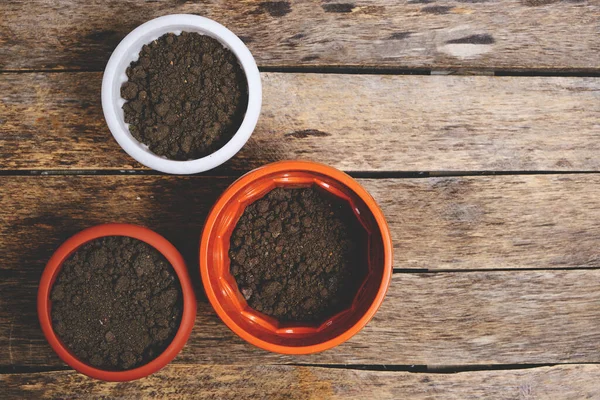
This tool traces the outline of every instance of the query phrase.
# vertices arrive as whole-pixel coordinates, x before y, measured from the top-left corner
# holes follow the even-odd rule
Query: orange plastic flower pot
[[[349,176],[335,169],[318,163],[299,161],[285,161],[271,164],[257,169],[245,175],[232,184],[219,199],[208,216],[201,240],[200,265],[202,280],[209,300],[219,316],[231,330],[250,343],[266,350],[287,354],[307,354],[327,350],[344,342],[362,329],[374,315],[384,299],[392,274],[392,240],[385,218],[374,200],[364,188]],[[314,186],[348,203],[365,230],[367,274],[349,308],[317,324],[282,323],[249,307],[230,272],[229,245],[231,235],[246,206],[262,197],[275,187],[307,187]]]
[[[37,304],[39,320],[44,334],[50,345],[62,360],[76,370],[93,378],[109,381],[128,381],[138,379],[154,373],[165,366],[181,351],[190,335],[196,316],[196,301],[195,296],[185,263],[181,255],[173,245],[160,235],[144,227],[126,224],[106,224],[92,227],[84,230],[71,237],[58,248],[49,261],[43,273],[38,292]],[[57,336],[53,329],[51,317],[51,302],[50,297],[51,289],[64,261],[78,248],[89,241],[106,236],[125,236],[137,239],[145,242],[159,251],[172,266],[179,280],[183,296],[183,311],[180,326],[174,338],[167,348],[156,358],[144,365],[130,370],[120,371],[110,371],[98,369],[83,362],[73,355]]]

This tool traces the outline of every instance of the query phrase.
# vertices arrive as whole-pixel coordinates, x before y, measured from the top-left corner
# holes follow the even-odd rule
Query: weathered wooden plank
[[[180,365],[172,365],[145,379],[124,383],[110,383],[93,380],[72,371],[0,375],[0,382],[4,388],[4,394],[16,398],[57,398],[102,397],[123,399],[162,398],[184,399],[189,397],[219,399],[259,398],[280,399],[396,399],[400,398],[423,399],[442,397],[446,399],[548,399],[594,399],[600,394],[597,383],[600,376],[600,367],[596,365],[570,365],[517,370],[465,372],[458,374],[442,374],[374,371],[298,366]]]
[[[219,321],[201,293],[197,263],[197,247],[202,224],[213,201],[234,178],[146,176],[100,176],[1,177],[0,208],[0,255],[0,365],[55,366],[61,364],[44,340],[37,323],[34,295],[45,262],[65,238],[87,226],[112,221],[145,224],[171,240],[185,255],[201,299],[193,337],[176,361],[180,363],[280,363],[285,362],[432,365],[519,363],[598,362],[600,335],[597,322],[600,315],[600,270],[598,266],[598,192],[600,175],[564,175],[372,180],[360,180],[380,203],[390,223],[395,244],[396,267],[441,269],[538,268],[557,267],[561,270],[489,271],[396,274],[384,305],[373,321],[351,341],[335,349],[314,356],[284,357],[258,350],[240,340]],[[570,267],[589,267],[594,269],[562,270]]]
[[[251,346],[235,335],[219,320],[206,300],[200,300],[196,325],[187,344],[173,363],[248,364],[268,365],[282,363],[408,365],[460,365],[578,363],[600,363],[600,330],[597,322],[600,315],[600,270],[575,270],[571,271],[497,271],[458,273],[395,274],[386,299],[376,316],[360,333],[344,344],[325,352],[309,356],[285,356],[267,352]],[[63,365],[43,338],[35,315],[35,293],[37,282],[28,277],[5,278],[0,287],[7,296],[0,301],[0,366],[34,366],[55,367]]]
[[[600,159],[596,156],[600,148],[598,122],[600,118],[600,78],[419,76],[333,75],[263,73],[264,91],[263,111],[254,135],[240,153],[225,165],[228,170],[245,171],[271,161],[300,158],[323,162],[344,170],[360,171],[503,170],[600,170]],[[96,73],[42,74],[0,74],[0,169],[138,169],[143,168],[119,148],[106,127],[100,104],[100,74]]]
[[[600,268],[600,252],[598,248],[600,208],[598,201],[600,174],[573,174],[569,175],[508,176],[411,179],[359,179],[379,203],[388,220],[395,246],[395,267],[407,269],[447,270],[575,268]],[[195,261],[197,243],[205,216],[219,194],[232,182],[234,178],[135,176],[53,176],[49,177],[0,177],[3,190],[0,194],[0,215],[5,223],[0,228],[2,238],[0,245],[6,269],[15,269],[25,261],[42,263],[50,253],[68,236],[92,224],[109,221],[128,221],[147,225],[168,234]],[[39,254],[36,246],[43,246],[44,252]]]
[[[445,69],[449,68],[518,69],[555,69],[599,70],[600,64],[600,44],[597,39],[597,27],[600,22],[600,3],[595,0],[572,1],[540,0],[450,1],[439,3],[405,0],[369,0],[326,2],[316,1],[225,1],[197,2],[176,0],[156,2],[138,0],[120,1],[91,1],[73,0],[57,2],[45,0],[31,0],[19,2],[3,2],[0,6],[0,69],[103,69],[110,54],[120,40],[136,26],[154,17],[175,13],[194,13],[218,20],[244,39],[261,66],[341,66]]]

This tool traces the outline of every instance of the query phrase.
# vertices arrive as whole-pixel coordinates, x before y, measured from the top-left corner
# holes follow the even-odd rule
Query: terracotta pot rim
[[[168,364],[182,350],[190,335],[196,318],[196,301],[194,292],[183,257],[172,244],[160,235],[147,228],[129,224],[104,224],[88,228],[76,234],[64,242],[55,252],[45,267],[39,286],[37,302],[38,316],[42,330],[47,340],[53,349],[62,360],[76,370],[93,378],[109,381],[128,381],[138,379],[154,373]],[[157,357],[148,363],[134,369],[123,371],[109,371],[96,368],[81,361],[74,356],[59,339],[53,329],[50,314],[50,295],[52,286],[57,275],[65,260],[77,249],[84,244],[92,240],[107,236],[124,236],[133,238],[143,241],[159,251],[172,266],[179,280],[183,297],[183,310],[180,325],[174,338],[167,348]]]

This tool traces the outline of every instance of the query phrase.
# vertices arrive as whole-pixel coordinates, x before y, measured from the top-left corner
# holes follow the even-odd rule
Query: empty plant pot
[[[128,381],[141,378],[159,370],[170,362],[184,346],[194,325],[196,313],[196,300],[184,260],[174,246],[163,237],[144,227],[125,224],[105,224],[86,229],[71,237],[58,248],[49,261],[43,273],[39,287],[37,303],[39,320],[44,334],[50,345],[62,360],[76,370],[91,377],[107,381]],[[104,303],[90,304],[96,291],[90,289],[87,283],[80,285],[88,288],[89,292],[77,296],[78,307],[71,308],[72,314],[79,318],[79,309],[103,310],[95,313],[99,315],[105,312],[107,316],[103,323],[103,316],[90,321],[90,328],[106,336],[106,341],[119,344],[119,332],[105,331],[110,321],[115,321],[120,310],[140,309],[138,304],[146,301],[145,307],[157,309],[162,295],[177,292],[177,301],[172,297],[159,305],[164,310],[177,309],[181,319],[172,318],[170,333],[162,338],[162,344],[144,355],[149,361],[143,364],[131,362],[131,368],[125,367],[119,370],[93,366],[93,357],[85,361],[63,342],[61,332],[72,328],[65,323],[57,330],[57,325],[53,323],[53,298],[57,310],[65,304],[65,298],[76,299],[72,295],[66,296],[62,289],[53,291],[53,286],[68,285],[75,293],[77,286],[71,282],[102,282],[103,278],[109,281],[102,289],[108,291],[115,290],[121,303],[111,309]],[[122,243],[118,256],[104,248],[109,239],[114,243]],[[134,322],[134,315],[124,311],[125,317],[121,317],[125,331]],[[128,300],[133,299],[134,289],[140,292],[145,289],[149,294],[146,300],[136,298],[137,303]],[[153,292],[148,284],[149,279],[161,285]],[[158,313],[148,313],[141,318],[145,322],[152,314],[158,319]],[[155,332],[167,325],[162,321],[156,324]],[[63,277],[70,273],[69,278],[59,278],[66,262],[70,267],[65,267]],[[146,261],[140,260],[140,249],[144,249]],[[103,251],[105,259],[100,259],[97,248]],[[116,274],[119,264],[124,272],[120,275]],[[79,340],[84,339],[80,331],[75,330]],[[130,266],[123,259],[137,261]],[[157,279],[158,272],[147,272],[156,271],[162,273],[162,280]],[[83,254],[93,255],[86,259]],[[171,264],[172,271],[166,267]],[[112,259],[117,261],[103,262]],[[141,354],[137,360],[142,360]]]
[[[345,173],[319,163],[300,161],[282,161],[264,166],[245,175],[232,184],[221,196],[209,214],[201,239],[200,258],[200,267],[203,283],[209,300],[219,316],[231,330],[250,343],[266,350],[287,354],[308,354],[326,350],[344,342],[362,329],[374,315],[383,301],[392,276],[392,242],[388,226],[382,213],[374,200],[361,185]],[[365,271],[350,305],[341,311],[320,321],[307,322],[281,321],[257,311],[249,306],[230,270],[230,240],[235,227],[247,206],[260,199],[276,187],[291,188],[311,187],[347,205],[364,230]]]

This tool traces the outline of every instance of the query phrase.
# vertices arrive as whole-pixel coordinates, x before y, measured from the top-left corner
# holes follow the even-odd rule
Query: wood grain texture
[[[197,322],[191,339],[176,363],[271,363],[294,362],[341,364],[421,364],[436,365],[522,363],[599,362],[600,273],[598,251],[598,196],[600,175],[577,175],[365,180],[359,181],[373,194],[389,220],[395,246],[396,268],[479,269],[471,272],[405,273],[395,274],[385,302],[373,321],[351,341],[330,351],[307,357],[289,357],[270,354],[246,344],[221,324],[202,294],[197,265],[198,240],[204,219],[217,196],[234,178],[151,176],[94,176],[0,177],[0,255],[0,366],[53,366],[62,365],[46,343],[38,326],[35,308],[36,289],[45,263],[62,241],[83,228],[103,222],[126,222],[147,225],[170,240],[184,253],[200,299]],[[484,271],[491,268],[558,268],[562,270]],[[594,269],[566,270],[572,267],[589,267]]]
[[[173,362],[188,363],[267,365],[286,363],[396,365],[452,365],[600,363],[600,330],[597,325],[600,314],[600,270],[576,270],[571,271],[498,271],[459,273],[445,273],[395,274],[384,303],[372,321],[359,333],[347,342],[326,352],[308,356],[287,356],[266,352],[246,343],[227,328],[201,296],[198,306],[198,314],[193,332],[186,346]],[[35,310],[35,295],[37,281],[29,276],[5,278],[0,286],[4,293],[12,293],[0,302],[0,367],[31,366],[56,367],[63,365],[46,342],[38,326]]]
[[[272,161],[284,159],[307,159],[326,163],[344,170],[359,171],[456,171],[479,170],[509,171],[532,170],[600,170],[599,158],[600,78],[419,76],[340,75],[263,73],[264,96],[262,113],[256,131],[241,152],[222,168],[235,171],[246,171]],[[104,121],[100,101],[101,73],[0,74],[0,169],[140,169],[144,168],[122,151],[110,134]]]
[[[184,399],[188,398],[233,399],[260,398],[293,400],[298,399],[326,400],[331,399],[423,399],[442,398],[451,400],[476,399],[569,399],[576,400],[597,398],[600,393],[597,382],[600,377],[600,367],[596,365],[577,365],[546,367],[520,370],[468,372],[457,374],[441,374],[371,371],[294,366],[182,365],[171,365],[148,378],[128,383],[110,383],[93,380],[71,371],[0,375],[0,385],[4,386],[3,394],[23,398],[117,398],[121,399],[162,398]]]
[[[152,18],[166,14],[185,13],[199,14],[216,20],[229,28],[246,42],[260,66],[336,66],[446,69],[450,68],[485,69],[554,69],[597,70],[600,66],[600,43],[598,39],[598,25],[600,21],[600,4],[597,0],[567,1],[543,0],[445,1],[440,3],[425,1],[367,0],[326,2],[316,1],[218,1],[202,2],[188,1],[96,0],[92,1],[72,0],[57,2],[49,0],[32,0],[17,2],[3,2],[0,6],[0,69],[82,69],[102,70],[111,53],[122,38],[135,27]]]

